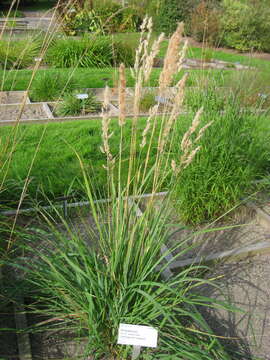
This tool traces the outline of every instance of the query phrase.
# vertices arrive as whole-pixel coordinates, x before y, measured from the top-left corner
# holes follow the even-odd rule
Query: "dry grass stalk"
[[[177,28],[176,30],[169,41],[167,52],[164,61],[164,65],[159,78],[159,92],[161,96],[162,94],[167,87],[169,87],[173,79],[173,75],[178,71],[178,65],[180,57],[180,46],[182,38],[183,28],[183,23],[179,23]]]
[[[146,125],[143,131],[142,136],[142,141],[140,145],[141,149],[142,148],[146,145],[146,140],[147,134],[148,134],[151,127],[151,125],[153,118],[157,115],[158,109],[158,105],[154,105],[149,111],[149,114],[147,120]]]
[[[134,78],[136,78],[136,75],[140,68],[140,65],[145,52],[146,46],[146,42],[144,39],[144,35],[147,30],[150,26],[148,24],[150,20],[148,16],[146,16],[143,21],[143,22],[140,27],[141,32],[140,35],[140,39],[138,47],[136,51],[134,66],[134,69],[131,69],[131,73]]]
[[[154,41],[150,52],[146,57],[143,66],[144,82],[147,82],[149,79],[153,66],[155,57],[156,57],[159,51],[160,47],[160,45],[164,39],[164,35],[165,34],[161,33],[157,40]]]
[[[177,176],[181,170],[186,168],[193,160],[195,156],[201,147],[199,146],[194,147],[194,144],[198,142],[201,138],[206,130],[214,122],[212,121],[208,123],[199,130],[200,131],[193,142],[191,138],[196,131],[200,123],[200,118],[204,108],[199,109],[194,118],[190,127],[184,135],[181,142],[181,149],[183,153],[180,159],[180,163],[181,164],[177,165],[175,160],[172,160],[171,165],[173,171]]]
[[[168,139],[168,137],[173,126],[178,117],[182,110],[182,106],[184,98],[184,93],[185,85],[188,75],[189,74],[185,74],[182,79],[176,84],[177,92],[174,99],[173,106],[170,113],[169,117],[166,119],[161,136],[160,137],[158,147],[159,152],[163,152]]]
[[[110,166],[114,164],[114,160],[112,155],[110,151],[109,140],[113,134],[109,132],[109,127],[111,119],[109,111],[110,97],[110,90],[108,86],[105,87],[103,104],[102,115],[102,146],[100,146],[100,149],[102,153],[106,154],[107,158],[107,170],[108,168],[109,170]]]
[[[148,50],[150,45],[150,41],[152,33],[152,18],[146,17],[145,18],[141,27],[141,33],[139,45],[136,54],[134,69],[132,72],[132,75],[136,81],[135,86],[134,94],[133,111],[135,119],[135,123],[137,117],[139,114],[139,104],[142,92],[142,88],[145,81],[145,74],[149,77],[152,69],[151,62],[148,58],[152,56],[148,54]],[[146,39],[144,39],[144,36],[147,31]],[[156,43],[155,51],[158,51]]]
[[[188,40],[185,40],[185,42],[182,49],[180,53],[179,59],[177,67],[178,67],[178,71],[180,71],[182,68],[183,62],[185,58],[188,46]]]
[[[119,83],[118,92],[119,112],[119,126],[123,126],[125,124],[126,112],[126,83],[125,68],[124,64],[121,64],[119,68]]]
[[[182,139],[181,145],[181,149],[184,153],[184,154],[189,151],[190,143],[191,142],[190,139],[191,136],[196,130],[199,125],[200,121],[200,117],[203,111],[203,108],[200,108],[197,112],[194,118],[190,127],[184,135]]]
[[[207,128],[211,126],[213,123],[213,121],[210,121],[210,122],[205,125],[205,126],[201,128],[198,134],[198,135],[194,141],[195,143],[199,141],[203,135],[203,134]]]

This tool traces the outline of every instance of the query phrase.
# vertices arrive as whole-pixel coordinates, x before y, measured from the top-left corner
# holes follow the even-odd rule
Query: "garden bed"
[[[30,104],[30,100],[28,96],[26,91],[1,91],[0,94],[0,105],[7,104],[21,104],[26,97],[26,104]]]
[[[265,282],[266,278],[261,279],[261,274],[267,275],[269,271],[269,258],[264,257],[264,263],[260,264],[258,256],[254,262],[236,262],[230,261],[225,264],[219,264],[212,268],[213,270],[209,276],[221,276],[225,279],[220,281],[228,295],[233,296],[234,304],[241,299],[240,308],[244,303],[244,309],[248,312],[248,316],[254,316],[254,321],[257,310],[263,316],[263,307],[267,300],[265,296],[260,298],[260,302],[258,304],[255,297],[264,291],[258,283],[258,280]],[[205,247],[205,242],[201,243],[197,249],[193,252],[187,253],[188,257],[208,254],[214,251],[232,248],[242,245],[248,242],[256,243],[262,239],[257,234],[267,239],[268,237],[268,231],[260,226],[256,220],[255,212],[242,207],[229,218],[224,221],[223,226],[233,226],[240,223],[246,225],[237,229],[237,233],[234,232],[235,229],[219,230],[213,233],[206,233],[204,237],[209,241],[209,247]],[[83,353],[87,343],[87,339],[83,337],[77,340],[74,334],[61,330],[58,332],[53,332],[47,331],[31,335],[32,356],[34,360],[43,359],[64,359],[68,358],[73,360],[83,358]],[[211,328],[215,330],[218,335],[223,336],[228,335],[237,339],[237,341],[227,340],[227,348],[232,350],[234,347],[238,349],[245,344],[245,351],[249,350],[254,354],[265,354],[267,342],[263,338],[263,333],[265,326],[262,320],[258,319],[255,322],[255,334],[262,336],[263,342],[263,348],[258,350],[254,346],[251,336],[252,329],[249,320],[241,313],[235,315],[235,320],[232,324],[224,321],[231,315],[226,311],[222,311],[217,314],[214,311],[204,314]],[[88,226],[93,227],[93,222],[91,216],[72,218],[72,228],[75,232],[79,232],[81,237],[88,239]],[[173,246],[178,242],[182,241],[188,237],[195,230],[193,229],[183,231],[170,239],[168,245]],[[207,295],[213,292],[213,297],[219,297],[221,293],[215,292],[215,288],[209,287]],[[29,325],[35,324],[38,320],[30,316],[28,317]],[[250,297],[247,302],[245,297],[243,298],[243,291],[249,291]],[[162,198],[155,201],[157,207],[162,206]],[[194,240],[201,242],[202,238],[195,237]],[[173,217],[171,222],[178,223],[177,219]],[[233,274],[237,275],[232,283],[231,279]],[[203,286],[202,293],[207,290]],[[92,360],[92,355],[86,358]],[[267,320],[270,315],[267,311]],[[246,331],[244,336],[241,331]],[[181,258],[186,259],[184,254]],[[221,224],[215,224],[216,227]],[[178,252],[182,251],[181,247]]]
[[[0,105],[0,121],[9,121],[34,120],[39,120],[52,118],[48,109],[48,107],[46,103],[30,103],[32,104],[27,103],[22,110],[22,105],[18,104],[12,104]]]

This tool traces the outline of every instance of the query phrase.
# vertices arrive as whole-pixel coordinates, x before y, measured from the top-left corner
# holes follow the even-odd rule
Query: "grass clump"
[[[58,116],[66,116],[70,115],[71,116],[91,114],[100,112],[102,108],[102,104],[90,90],[86,93],[89,97],[85,99],[80,99],[78,96],[78,92],[65,95],[63,101],[57,106],[55,111]]]
[[[0,46],[0,69],[6,69],[4,70],[15,69],[20,69],[25,68],[29,66],[34,63],[34,59],[38,54],[40,49],[40,45],[39,41],[34,41],[30,37],[25,39],[15,40],[7,40],[1,39]]]
[[[202,136],[205,129],[200,126],[200,111],[195,115],[196,129],[183,138],[188,144],[181,158],[171,149],[179,134],[174,129],[183,104],[183,91],[187,75],[179,80],[175,88],[175,100],[170,113],[159,118],[157,105],[152,109],[148,117],[142,123],[138,117],[142,89],[149,79],[154,57],[162,38],[154,44],[153,53],[149,52],[143,35],[151,29],[151,20],[145,19],[142,28],[141,45],[137,52],[133,75],[135,80],[134,115],[129,121],[126,117],[126,81],[124,64],[120,66],[118,86],[119,116],[113,120],[108,112],[102,112],[99,150],[103,160],[106,188],[110,201],[94,202],[97,195],[95,180],[92,176],[95,171],[89,172],[80,153],[75,149],[83,178],[84,192],[88,200],[87,219],[88,225],[82,236],[62,218],[61,227],[55,226],[55,217],[45,212],[43,216],[49,226],[48,235],[40,241],[37,249],[30,240],[23,249],[22,263],[26,274],[22,286],[27,296],[35,299],[30,310],[49,317],[48,324],[50,329],[63,329],[85,338],[84,356],[94,355],[96,359],[112,358],[121,360],[130,358],[132,348],[117,345],[117,332],[121,322],[156,327],[159,333],[159,345],[157,349],[143,350],[143,357],[150,359],[175,359],[184,357],[188,360],[199,359],[207,360],[232,359],[209,328],[197,306],[231,308],[199,294],[202,284],[211,284],[211,280],[204,281],[201,273],[207,269],[201,266],[192,266],[184,269],[172,277],[164,275],[163,271],[168,265],[163,263],[167,253],[162,253],[169,236],[170,198],[158,208],[154,202],[154,195],[150,196],[144,212],[138,216],[138,210],[133,200],[135,196],[140,198],[147,188],[153,195],[167,179],[171,187],[185,167],[189,165],[198,150],[190,141],[190,135]],[[173,73],[179,71],[181,29],[179,25],[171,40],[159,81],[159,95],[165,94],[173,81]],[[111,93],[106,86],[104,93],[104,109],[109,104]],[[180,248],[182,253],[188,251],[187,242],[183,242],[170,251]],[[45,330],[46,321],[35,327]],[[27,264],[28,260],[33,258],[35,252],[34,260]]]
[[[62,97],[64,93],[70,92],[76,88],[76,83],[71,76],[65,76],[59,72],[55,73],[50,73],[45,71],[39,76],[37,76],[31,88],[30,95],[32,101],[52,101],[57,100]]]
[[[49,318],[49,330],[58,329],[58,334],[62,335],[60,328],[75,334],[77,338],[84,338],[82,355],[87,356],[94,354],[95,359],[113,358],[118,359],[130,359],[132,347],[117,345],[117,335],[119,324],[124,323],[150,326],[158,329],[159,337],[158,349],[144,349],[141,355],[148,359],[179,359],[184,353],[186,359],[191,360],[195,358],[208,360],[231,359],[212,333],[197,306],[206,307],[210,304],[214,307],[229,309],[227,305],[216,304],[214,300],[200,295],[199,290],[206,282],[211,288],[211,281],[205,281],[201,275],[207,268],[198,266],[191,266],[181,271],[171,279],[163,280],[162,273],[164,256],[160,255],[169,234],[167,223],[168,219],[164,214],[168,209],[165,203],[160,210],[154,210],[152,205],[140,218],[136,216],[135,208],[129,207],[126,201],[113,198],[114,202],[111,208],[93,205],[88,208],[88,213],[92,214],[93,227],[85,226],[83,238],[67,224],[60,233],[44,214],[49,223],[48,233],[52,240],[41,238],[35,232],[35,239],[43,245],[38,249],[29,247],[24,249],[26,256],[35,258],[30,267],[24,266],[26,275],[23,282],[24,294],[35,300],[30,309]],[[37,327],[39,331],[47,329],[46,323]],[[181,251],[188,251],[188,248],[183,241]],[[108,215],[107,210],[111,214],[107,223]]]
[[[151,92],[146,92],[142,97],[140,100],[140,110],[143,111],[147,111],[156,104],[155,94]]]
[[[116,41],[112,43],[111,39],[106,37],[98,37],[90,39],[85,37],[77,39],[71,38],[58,39],[48,50],[46,57],[47,64],[57,68],[74,67],[81,67],[85,68],[92,67],[109,67],[120,64],[122,62],[126,65],[131,66],[134,61],[134,49],[131,49],[129,45],[125,44],[125,46],[120,42]]]
[[[216,107],[212,107],[214,92],[210,98],[206,96],[203,119],[204,124],[211,119],[212,124],[201,140],[200,151],[194,160],[186,170],[184,176],[180,178],[176,185],[174,195],[181,219],[187,223],[198,224],[215,219],[229,210],[239,202],[242,197],[253,192],[251,182],[256,179],[266,174],[269,168],[269,128],[267,124],[267,117],[254,114],[250,111],[243,111],[237,99],[233,95],[226,101],[216,99]],[[220,96],[216,93],[216,97]]]

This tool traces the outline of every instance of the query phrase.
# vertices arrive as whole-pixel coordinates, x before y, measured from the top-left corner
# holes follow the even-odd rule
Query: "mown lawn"
[[[42,191],[51,198],[68,194],[72,188],[72,193],[80,192],[83,175],[76,153],[80,156],[87,172],[90,176],[92,184],[100,192],[100,196],[104,196],[104,189],[106,186],[106,171],[103,166],[106,162],[105,155],[99,150],[102,143],[101,134],[101,119],[97,120],[89,120],[40,125],[19,125],[16,136],[12,135],[14,128],[10,127],[1,127],[1,140],[0,149],[1,153],[8,154],[12,147],[13,139],[15,139],[16,146],[12,156],[12,166],[9,167],[8,174],[5,184],[6,188],[1,194],[1,199],[15,201],[19,199],[22,187],[27,175],[33,159],[35,158],[30,175],[31,180],[27,190],[26,202],[28,197],[43,199]],[[114,134],[110,140],[111,151],[113,155],[118,155],[119,139],[119,129],[118,120],[114,119],[111,123],[110,129]],[[131,128],[131,122],[129,119],[124,127],[123,175],[126,171],[125,166],[127,162]],[[139,120],[138,129],[138,134],[141,134],[145,126],[146,119],[143,118]],[[0,173],[1,179],[7,171],[5,166]],[[153,155],[152,164],[155,157]],[[152,151],[155,152],[155,146]]]
[[[100,88],[104,87],[106,83],[103,79],[108,78],[108,86],[112,87],[117,84],[118,70],[113,68],[104,68],[100,69],[92,68],[87,69],[83,68],[78,68],[76,69],[41,69],[36,72],[32,85],[33,86],[35,81],[45,73],[54,76],[57,74],[61,74],[68,80],[71,74],[78,88]],[[8,71],[0,70],[0,76],[1,90],[7,91],[16,90],[27,90],[32,75],[32,70],[12,70]],[[232,70],[188,70],[189,76],[187,83],[187,86],[197,86],[201,80],[209,79],[218,86],[222,86],[226,78],[231,76]],[[158,86],[158,81],[161,69],[155,67],[152,72],[148,86]],[[127,80],[127,86],[130,87],[134,86],[134,80],[129,69],[126,70]],[[182,70],[175,78],[175,82],[181,78],[186,71]]]
[[[1,200],[10,200],[15,201],[19,199],[24,182],[28,175],[29,170],[34,158],[33,166],[29,174],[31,180],[28,186],[26,201],[28,197],[40,199],[44,198],[42,193],[51,198],[70,193],[79,192],[82,188],[83,177],[79,161],[76,152],[81,159],[87,172],[91,176],[91,181],[100,194],[99,196],[106,196],[106,172],[103,166],[107,160],[100,150],[102,142],[101,133],[101,119],[57,123],[26,125],[20,125],[15,136],[13,127],[1,127],[1,141],[0,146],[1,156],[0,160],[4,165],[14,141],[15,145],[11,161],[12,166],[8,168],[4,191],[0,194]],[[129,119],[123,128],[124,134],[123,155],[122,160],[123,174],[127,174],[127,166],[130,146],[131,120]],[[114,133],[110,139],[111,153],[117,157],[119,150],[120,131],[117,118],[111,120],[110,131]],[[193,116],[191,114],[182,116],[177,123],[177,134],[175,149],[179,148],[182,136],[188,127]],[[256,116],[253,124],[261,122],[268,127],[262,132],[267,135],[269,131],[269,117],[262,116],[261,120]],[[137,131],[139,142],[146,122],[146,118],[140,118]],[[217,113],[211,116],[211,110],[206,108],[206,112],[203,121],[215,120]],[[154,163],[156,148],[155,143],[151,150],[151,158],[150,165]],[[0,181],[5,176],[7,167],[3,166],[0,173]],[[142,149],[140,159],[144,159],[146,149]],[[174,153],[174,157],[179,157],[179,153]],[[224,142],[225,138],[219,140]]]

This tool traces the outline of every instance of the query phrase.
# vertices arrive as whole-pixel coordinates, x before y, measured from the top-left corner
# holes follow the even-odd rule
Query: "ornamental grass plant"
[[[209,121],[201,122],[204,110],[199,107],[195,113],[191,124],[186,130],[179,141],[178,124],[183,119],[180,115],[183,108],[185,84],[188,76],[184,75],[174,86],[175,100],[166,115],[158,116],[158,104],[152,107],[142,129],[139,120],[139,108],[143,94],[142,89],[149,84],[153,63],[163,39],[163,34],[149,46],[152,27],[151,19],[145,18],[141,28],[142,32],[132,72],[135,81],[133,105],[133,117],[129,120],[126,114],[126,103],[127,99],[125,66],[121,64],[119,68],[118,93],[119,117],[113,122],[108,107],[111,94],[107,86],[104,92],[101,137],[99,151],[103,153],[107,202],[96,202],[101,197],[93,178],[91,158],[87,167],[73,143],[68,143],[78,161],[83,179],[82,184],[89,205],[85,210],[87,217],[78,219],[84,224],[83,233],[79,232],[51,202],[53,211],[42,211],[35,224],[27,227],[27,234],[22,235],[23,245],[19,244],[13,265],[20,278],[16,283],[16,291],[28,298],[28,312],[41,316],[43,320],[26,331],[52,331],[56,336],[64,330],[83,341],[82,354],[97,359],[130,359],[131,348],[117,345],[117,333],[120,322],[156,327],[159,332],[159,344],[157,349],[144,349],[141,359],[235,359],[237,354],[230,355],[210,328],[200,312],[201,307],[232,309],[228,302],[219,302],[202,295],[201,286],[216,286],[216,279],[204,277],[209,268],[201,265],[187,267],[170,277],[166,276],[166,255],[176,250],[180,256],[189,251],[188,239],[168,250],[164,249],[171,231],[170,220],[170,197],[158,207],[154,201],[155,195],[164,183],[171,192],[202,151],[202,140],[214,125]],[[163,67],[158,80],[158,96],[163,98],[174,79],[174,74],[180,71],[185,54],[186,46],[181,46],[183,25],[180,24],[170,40]],[[1,152],[1,182],[0,191],[5,191],[9,184],[5,181],[21,135],[20,115],[4,147],[9,150]],[[48,126],[44,126],[27,171],[19,200],[15,206],[19,210],[28,194],[27,190],[32,178],[32,171]],[[14,219],[5,244],[8,251],[14,244],[14,230],[18,220],[18,212]],[[136,207],[147,190],[151,194],[143,212]],[[40,63],[36,63],[29,85],[29,90]],[[119,138],[112,132],[118,126]],[[6,257],[1,257],[2,265],[7,263]],[[111,146],[115,140],[118,147]],[[53,149],[48,149],[48,157]],[[129,134],[125,129],[130,126]]]
[[[266,100],[263,105],[261,99],[256,102],[247,106],[246,100],[253,86],[249,82],[250,88],[246,87],[246,92],[238,87],[217,88],[214,84],[200,87],[196,93],[190,91],[186,99],[186,107],[195,114],[202,105],[204,109],[201,119],[202,126],[207,126],[211,121],[211,125],[201,140],[200,151],[191,164],[185,171],[184,176],[179,178],[173,191],[176,206],[183,222],[187,224],[200,225],[214,220],[240,203],[243,198],[249,196],[259,190],[259,184],[255,185],[256,181],[267,175],[269,170],[269,121],[267,109],[262,113],[262,105],[266,106]],[[189,125],[189,122],[184,126],[177,128],[181,135]],[[244,80],[246,75],[244,73],[240,78]]]
[[[156,207],[154,197],[160,186],[168,177],[172,177],[171,185],[181,176],[181,172],[191,164],[200,149],[200,139],[210,124],[200,127],[201,108],[196,114],[190,128],[183,136],[177,156],[171,160],[172,145],[177,134],[175,126],[182,108],[186,75],[175,85],[175,100],[170,113],[161,117],[157,117],[157,105],[152,106],[143,131],[138,132],[139,107],[143,87],[149,80],[155,55],[163,38],[163,34],[148,48],[152,25],[151,19],[147,18],[143,21],[140,45],[137,51],[133,75],[136,80],[132,120],[126,118],[126,85],[125,68],[123,64],[119,68],[118,100],[120,110],[118,120],[120,135],[117,153],[112,152],[111,145],[114,135],[111,130],[111,116],[107,110],[110,99],[109,87],[105,87],[102,120],[102,140],[100,151],[104,154],[108,197],[110,201],[96,202],[95,184],[91,180],[91,173],[86,170],[79,153],[76,153],[84,178],[84,187],[89,203],[87,210],[88,218],[82,237],[55,207],[55,213],[43,211],[42,217],[47,225],[47,233],[33,227],[23,247],[23,256],[17,259],[15,266],[23,273],[19,286],[24,288],[24,295],[33,299],[29,307],[30,311],[44,315],[46,320],[36,325],[31,331],[71,331],[75,337],[85,340],[82,350],[84,356],[92,356],[96,359],[130,359],[131,348],[117,345],[117,334],[119,323],[125,323],[154,326],[159,332],[159,344],[157,349],[146,349],[142,354],[141,359],[231,359],[200,313],[198,306],[231,308],[228,304],[215,301],[199,294],[201,286],[214,284],[213,279],[204,280],[203,275],[208,268],[200,265],[184,268],[177,275],[170,277],[164,276],[164,271],[167,266],[165,259],[169,252],[163,249],[169,234],[170,201],[165,201],[161,207]],[[173,74],[181,68],[185,47],[181,52],[182,32],[181,23],[170,40],[167,54],[159,80],[159,96],[165,94],[173,79]],[[151,191],[145,211],[140,213],[134,199],[141,199],[149,186]],[[188,251],[189,247],[186,241],[174,246],[182,254]],[[132,121],[129,139],[123,139],[124,129],[128,121]],[[154,164],[150,164],[150,155],[152,151],[156,152]],[[197,134],[195,140],[191,141],[191,134]],[[154,137],[158,139],[153,151]],[[126,146],[129,154],[123,156]],[[61,225],[55,223],[60,217]]]

